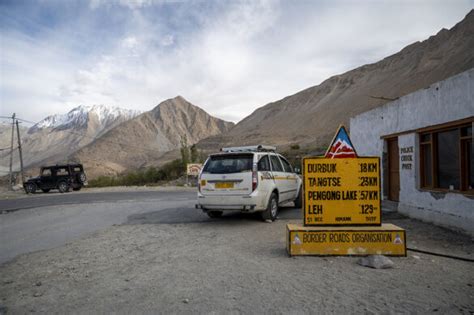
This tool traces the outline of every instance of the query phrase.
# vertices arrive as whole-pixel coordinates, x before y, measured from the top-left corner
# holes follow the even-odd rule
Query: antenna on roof
[[[223,152],[273,152],[277,151],[275,146],[263,145],[254,145],[252,146],[230,147],[225,147],[221,148],[222,153]]]

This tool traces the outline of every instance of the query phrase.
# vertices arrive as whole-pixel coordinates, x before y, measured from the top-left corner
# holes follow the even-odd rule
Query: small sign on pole
[[[190,176],[198,176],[203,166],[202,164],[198,163],[188,163],[187,166],[187,175]]]

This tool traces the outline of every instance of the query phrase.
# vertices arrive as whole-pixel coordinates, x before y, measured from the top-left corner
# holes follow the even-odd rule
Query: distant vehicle
[[[225,210],[239,210],[243,212],[261,212],[261,217],[265,220],[275,220],[278,214],[279,204],[294,201],[296,207],[301,207],[302,197],[302,181],[300,177],[293,169],[289,162],[281,155],[275,152],[277,148],[269,146],[259,145],[254,146],[223,148],[220,153],[213,154],[208,157],[199,176],[196,208],[201,209],[211,218],[220,217]]]
[[[71,187],[75,191],[80,190],[83,186],[87,185],[87,180],[82,164],[65,164],[63,165],[58,165],[41,167],[40,176],[28,179],[23,185],[26,193],[34,193],[39,189],[46,193],[53,189],[57,189],[62,193],[70,191]]]

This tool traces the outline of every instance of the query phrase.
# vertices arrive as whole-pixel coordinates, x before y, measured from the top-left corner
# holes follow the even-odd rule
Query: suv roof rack
[[[223,152],[273,152],[277,151],[275,146],[261,145],[254,145],[252,146],[230,147],[221,148],[222,153]]]

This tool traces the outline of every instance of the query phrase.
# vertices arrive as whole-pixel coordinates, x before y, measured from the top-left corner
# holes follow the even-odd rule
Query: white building
[[[474,148],[472,131],[474,123],[474,68],[467,71],[400,98],[383,106],[361,114],[351,119],[350,124],[351,139],[359,156],[380,156],[382,163],[383,199],[395,201],[399,212],[414,218],[463,231],[474,236]]]

